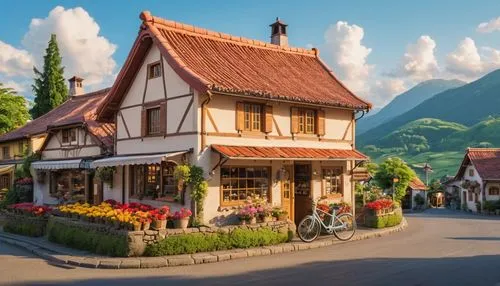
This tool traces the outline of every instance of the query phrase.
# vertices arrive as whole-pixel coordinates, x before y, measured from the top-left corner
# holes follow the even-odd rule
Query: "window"
[[[222,205],[232,205],[243,204],[248,198],[257,197],[267,200],[269,199],[270,173],[269,167],[221,167],[221,187]]]
[[[1,157],[5,160],[6,159],[10,159],[10,150],[9,146],[6,146],[2,147],[2,156],[4,157]]]
[[[156,78],[161,76],[162,74],[161,64],[158,62],[159,63],[154,63],[149,65],[149,79],[151,79]]]
[[[498,187],[490,187],[488,190],[488,195],[495,196],[496,196],[500,195],[500,188]]]
[[[300,109],[298,113],[298,129],[299,133],[308,134],[314,134],[315,132],[315,125],[316,113],[314,110],[304,109]]]
[[[468,201],[473,201],[473,192],[471,191],[467,191],[468,197]]]
[[[133,177],[132,187],[130,191],[130,196],[134,198],[144,199],[144,198],[153,200],[162,201],[173,202],[177,200],[177,195],[178,195],[176,182],[173,175],[176,164],[172,162],[166,162],[162,164],[144,165],[131,167],[131,173]]]
[[[20,141],[19,143],[18,141],[18,153],[19,155],[23,155],[25,153],[27,145],[24,141]]]
[[[77,141],[77,134],[76,129],[72,128],[70,129],[63,129],[62,132],[62,142],[63,144],[67,144],[76,143]]]
[[[147,110],[147,123],[148,123],[147,127],[148,135],[155,135],[160,133],[160,108],[158,107],[156,108],[152,108]]]
[[[339,168],[326,168],[322,170],[323,187],[323,191],[324,195],[333,195],[337,194],[339,195],[343,195],[342,172],[342,168],[338,167]]]
[[[474,169],[469,169],[469,176],[472,177],[474,176]]]
[[[254,104],[246,103],[244,105],[244,130],[247,131],[261,131],[262,129],[262,105],[258,104]]]
[[[64,171],[50,172],[51,179],[50,188],[50,195],[59,199],[66,202],[85,202],[85,176],[83,171],[75,170],[66,170]]]

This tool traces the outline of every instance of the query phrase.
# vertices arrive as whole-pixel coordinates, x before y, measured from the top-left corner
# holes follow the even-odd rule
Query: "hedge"
[[[45,235],[46,228],[47,224],[47,220],[31,218],[19,219],[21,218],[16,219],[8,218],[3,228],[3,230],[10,233],[27,236],[34,237],[40,237]]]
[[[191,254],[199,252],[206,252],[220,250],[226,250],[236,248],[246,248],[271,245],[287,242],[293,238],[293,232],[289,231],[285,233],[281,232],[275,232],[268,228],[263,228],[258,230],[244,229],[236,229],[229,233],[195,233],[172,236],[168,237],[161,241],[147,246],[145,252],[145,256],[163,256],[168,255]]]
[[[92,230],[82,229],[75,226],[69,226],[50,219],[47,229],[48,237],[49,241],[61,244],[73,248],[84,250],[103,255],[121,257],[126,257],[128,254],[128,250],[127,235],[114,235],[102,233]]]
[[[395,226],[400,224],[403,218],[402,212],[399,210],[395,210],[394,213],[379,216],[371,215],[365,217],[365,226],[373,228],[383,228]]]

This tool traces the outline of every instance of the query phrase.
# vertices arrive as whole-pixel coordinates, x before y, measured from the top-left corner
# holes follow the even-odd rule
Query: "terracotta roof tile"
[[[152,37],[154,42],[158,45],[169,65],[187,82],[201,93],[208,91],[260,97],[274,99],[356,109],[368,109],[371,105],[355,95],[344,86],[333,74],[329,68],[319,59],[317,49],[310,50],[292,47],[283,47],[269,43],[212,31],[151,16],[149,12],[143,12],[141,16],[143,29],[138,38]],[[127,80],[119,80],[128,77],[123,74],[129,71],[135,74],[137,62],[132,57],[145,54],[138,46],[152,43],[136,40],[131,52],[110,93],[110,102],[105,104],[99,114],[108,110],[108,106],[115,109],[118,103],[125,92],[126,88],[116,86],[130,84]],[[111,118],[109,114],[102,117]]]
[[[466,155],[470,161],[477,171],[480,176],[483,180],[500,180],[500,148],[469,148]]]
[[[108,147],[113,145],[113,138],[115,130],[114,124],[108,123],[98,123],[96,120],[96,110],[106,97],[110,89],[108,88],[102,90],[73,97],[46,114],[36,119],[29,122],[25,125],[15,130],[0,136],[0,142],[16,140],[46,133],[48,129],[69,125],[83,123],[87,124],[91,133],[95,135],[100,140]]]
[[[416,177],[410,182],[409,187],[414,190],[426,190],[428,189],[426,185],[419,179],[421,178]]]
[[[247,159],[249,158],[264,159],[321,159],[325,160],[332,159],[343,159],[362,160],[366,160],[368,157],[356,150],[327,149],[294,147],[261,147],[241,146],[211,145],[212,149],[228,158],[236,158]]]

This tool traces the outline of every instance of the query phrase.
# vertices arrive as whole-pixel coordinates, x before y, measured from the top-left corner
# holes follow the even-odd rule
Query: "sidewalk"
[[[347,243],[354,241],[384,236],[396,232],[403,231],[407,226],[407,222],[404,218],[400,225],[394,227],[383,229],[372,229],[359,227],[355,235],[352,240],[345,242],[339,241],[333,236],[323,236],[311,243],[304,243],[297,239],[291,242],[277,245],[245,249],[237,249],[225,251],[220,251],[172,256],[154,257],[134,257],[120,258],[100,256],[84,251],[76,250],[52,243],[43,238],[35,238],[16,235],[7,233],[0,231],[0,241],[23,248],[36,255],[51,262],[89,268],[116,269],[145,268],[155,268],[210,263],[249,257],[256,256],[271,255],[289,252],[299,251],[339,244]]]

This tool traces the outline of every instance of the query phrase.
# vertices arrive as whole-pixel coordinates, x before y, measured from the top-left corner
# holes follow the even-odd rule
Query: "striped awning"
[[[42,170],[46,170],[69,169],[86,169],[90,168],[90,161],[81,159],[74,159],[72,160],[57,160],[37,161],[32,163],[32,167],[35,169]]]
[[[10,164],[6,165],[0,165],[0,175],[4,175],[5,174],[10,173],[14,170],[15,166],[16,165]]]
[[[129,156],[125,155],[121,156],[116,156],[98,160],[95,161],[91,164],[93,168],[104,167],[120,166],[133,165],[142,165],[159,164],[164,161],[168,160],[170,158],[190,152],[188,151],[180,151],[178,152],[166,153],[150,155],[139,155]]]

